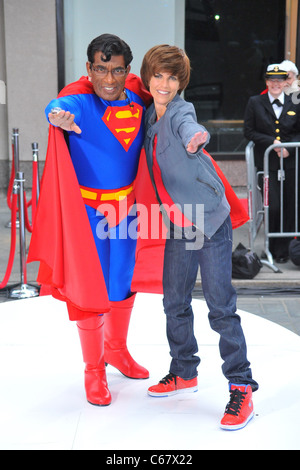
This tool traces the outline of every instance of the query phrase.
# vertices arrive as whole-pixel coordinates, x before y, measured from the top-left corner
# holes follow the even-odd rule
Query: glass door
[[[211,134],[210,151],[215,158],[232,160],[244,158],[244,152],[247,142],[243,137],[243,121],[245,108],[250,96],[260,93],[265,88],[264,73],[268,64],[282,61],[285,57],[285,38],[286,0],[186,0],[185,41],[185,48],[191,60],[192,72],[190,84],[185,93],[185,98],[194,103],[199,121],[204,123]]]

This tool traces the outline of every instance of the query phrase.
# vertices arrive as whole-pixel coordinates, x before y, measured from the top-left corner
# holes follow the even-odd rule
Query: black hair
[[[124,57],[125,65],[126,67],[132,62],[133,56],[130,48],[126,42],[121,39],[117,36],[110,34],[103,34],[92,40],[87,49],[87,56],[90,63],[94,62],[95,53],[102,52],[103,56],[100,58],[105,62],[109,62],[112,56],[121,55]]]

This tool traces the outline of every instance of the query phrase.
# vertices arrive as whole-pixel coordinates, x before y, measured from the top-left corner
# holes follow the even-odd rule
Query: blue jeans
[[[211,239],[204,237],[203,248],[196,250],[186,250],[187,239],[166,239],[163,280],[164,297],[163,301],[167,322],[167,335],[172,359],[170,368],[170,372],[187,380],[197,376],[197,370],[200,360],[196,355],[198,347],[194,332],[194,314],[191,306],[192,294],[197,277],[198,267],[200,265],[203,292],[209,311],[208,316],[211,328],[221,335],[219,344],[220,354],[224,362],[222,366],[223,373],[230,383],[251,384],[253,390],[258,390],[258,385],[252,378],[250,364],[247,359],[247,351],[245,339],[241,325],[240,317],[236,313],[236,292],[231,283],[232,271],[232,228],[229,216]]]

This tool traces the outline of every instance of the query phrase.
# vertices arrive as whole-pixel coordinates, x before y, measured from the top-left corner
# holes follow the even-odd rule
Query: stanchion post
[[[32,152],[33,162],[36,162],[37,164],[37,173],[36,190],[36,202],[38,202],[40,189],[39,172],[39,149],[38,144],[37,142],[33,142],[32,145]]]
[[[9,295],[10,298],[19,299],[23,299],[28,298],[35,297],[39,295],[39,290],[37,287],[33,286],[27,284],[26,254],[26,243],[25,220],[24,191],[24,172],[17,172],[15,182],[18,186],[19,202],[19,219],[20,225],[19,229],[20,239],[20,263],[21,279],[21,283],[10,290]]]
[[[14,179],[14,183],[12,188],[12,192],[13,198],[12,198],[11,221],[11,240],[9,257],[6,272],[3,280],[0,284],[0,291],[4,289],[7,291],[7,284],[9,280],[12,270],[14,261],[16,245],[16,220],[17,206],[18,188],[17,184]]]
[[[19,154],[19,129],[17,128],[13,128],[12,135],[13,149],[14,147],[13,154],[13,160],[15,177],[18,172],[20,171]],[[6,228],[11,228],[11,221],[10,221],[6,224]],[[16,224],[17,228],[19,228],[19,221],[17,217]]]
[[[19,199],[20,221],[20,266],[21,280],[21,284],[27,283],[26,257],[26,238],[24,210],[25,210],[24,199],[24,183],[25,181],[23,172],[17,172],[16,174],[17,178],[16,178],[19,185]]]
[[[15,174],[16,174],[20,171],[19,158],[19,129],[17,128],[13,128],[12,138],[14,146],[14,156]]]

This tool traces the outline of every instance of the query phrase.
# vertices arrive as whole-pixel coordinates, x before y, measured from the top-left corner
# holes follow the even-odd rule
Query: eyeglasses
[[[110,72],[114,77],[121,77],[125,76],[126,72],[127,72],[127,68],[125,69],[121,67],[118,67],[114,69],[109,70],[105,67],[100,65],[95,65],[91,64],[91,69],[98,75],[102,77],[106,77]]]

